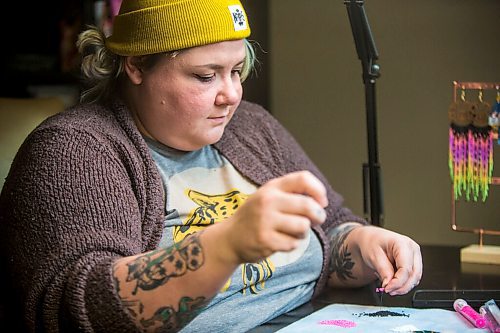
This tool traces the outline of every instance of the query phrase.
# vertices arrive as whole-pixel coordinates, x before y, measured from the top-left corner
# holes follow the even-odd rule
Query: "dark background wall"
[[[0,29],[5,32],[2,38],[4,45],[3,49],[0,53],[0,96],[7,97],[29,97],[40,90],[40,86],[44,86],[43,92],[47,91],[46,86],[51,86],[50,91],[55,94],[64,94],[68,91],[63,87],[78,84],[78,66],[67,67],[61,52],[64,34],[70,34],[73,28],[73,38],[76,38],[76,33],[84,28],[86,24],[96,24],[96,19],[94,15],[94,0],[56,0],[51,2],[37,1],[18,1],[11,4],[12,8],[9,12],[15,15],[4,15],[0,23]],[[245,98],[260,103],[267,108],[269,104],[268,49],[268,1],[258,1],[242,0],[243,4],[251,19],[252,41],[257,42],[256,51],[259,62],[253,75],[244,83],[245,89]],[[76,53],[72,55],[73,59],[77,57]]]
[[[448,128],[447,109],[452,101],[453,81],[500,82],[500,0],[442,0],[365,1],[365,7],[380,56],[381,76],[376,85],[379,155],[382,168],[382,186],[385,217],[384,226],[409,235],[424,244],[466,244],[478,242],[476,235],[451,231],[451,187],[448,169]],[[250,19],[253,39],[262,46],[256,50],[260,63],[255,74],[245,82],[245,98],[263,104],[290,130],[325,174],[335,189],[343,195],[347,205],[359,214],[363,214],[361,165],[367,161],[367,154],[364,88],[361,78],[361,66],[356,53],[345,6],[342,1],[320,0],[242,0]],[[66,93],[63,88],[77,84],[77,70],[62,70],[60,54],[61,23],[71,24],[77,20],[82,24],[92,22],[93,0],[12,2],[13,10],[0,21],[4,46],[0,55],[0,96],[28,97],[33,91],[25,89],[30,86],[56,87],[51,93]],[[493,186],[486,202],[472,203],[458,202],[458,225],[500,229],[500,186]],[[500,176],[499,150],[497,145],[494,174]],[[500,244],[500,237],[486,237],[486,243]],[[494,91],[485,92],[485,101],[494,102]],[[469,91],[466,96],[472,100],[477,98],[477,92]]]
[[[407,234],[424,244],[468,244],[477,242],[477,235],[451,231],[451,185],[448,167],[448,124],[447,111],[453,97],[453,81],[475,81],[500,82],[500,0],[439,0],[400,1],[378,0],[365,2],[365,8],[380,57],[381,76],[376,83],[379,155],[382,168],[385,227]],[[364,88],[361,78],[361,65],[358,59],[345,6],[342,1],[318,0],[274,0],[269,2],[271,110],[296,137],[338,191],[343,194],[347,205],[362,215],[362,187],[361,166],[367,159],[367,154]],[[487,201],[468,205],[461,202],[457,214],[459,225],[500,230],[500,185],[491,189]],[[500,177],[500,152],[497,144],[494,174]],[[485,101],[494,102],[494,92],[485,92]],[[488,237],[486,242],[500,244],[500,236]],[[466,96],[472,101],[477,100],[478,92],[470,91]]]
[[[259,61],[256,65],[256,69],[252,76],[244,82],[244,98],[248,100],[256,102],[269,109],[270,104],[269,59],[269,51],[270,47],[269,42],[269,1],[259,0],[243,0],[242,3],[248,15],[251,27],[251,35],[249,39],[254,43],[257,57]]]

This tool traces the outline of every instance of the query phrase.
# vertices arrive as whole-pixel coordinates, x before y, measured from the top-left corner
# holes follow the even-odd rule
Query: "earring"
[[[472,112],[473,104],[465,100],[465,90],[463,87],[460,100],[452,102],[448,110],[448,116],[450,125],[449,132],[449,164],[450,176],[453,184],[455,200],[458,200],[462,196],[462,192],[464,192],[469,200],[469,195],[467,179],[468,171],[468,137],[469,129],[472,123]]]
[[[488,120],[491,108],[490,104],[484,101],[482,89],[480,89],[479,92],[478,102],[472,104],[472,123],[468,135],[468,168],[467,172],[468,190],[472,192],[473,200],[477,201],[480,195],[484,203],[488,195],[489,185],[491,181],[493,166],[493,133],[489,125]]]
[[[497,93],[496,94],[496,104],[495,102],[492,108],[488,119],[488,123],[493,133],[493,137],[497,139],[497,144],[500,144],[500,139],[498,136],[500,121],[499,116],[500,118],[500,86],[496,86]]]

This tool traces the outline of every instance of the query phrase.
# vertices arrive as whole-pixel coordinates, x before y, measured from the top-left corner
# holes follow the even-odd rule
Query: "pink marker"
[[[474,325],[475,327],[480,328],[486,328],[487,324],[487,322],[483,316],[478,313],[469,305],[468,305],[466,301],[462,299],[456,299],[453,304],[454,309]]]
[[[480,314],[485,318],[488,323],[488,327],[491,333],[500,333],[500,323],[496,321],[489,309],[486,305],[484,305],[480,307]]]

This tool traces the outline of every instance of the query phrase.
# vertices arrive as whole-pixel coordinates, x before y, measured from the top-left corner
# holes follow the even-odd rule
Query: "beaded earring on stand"
[[[483,93],[480,88],[478,101],[472,104],[472,123],[468,135],[468,161],[467,174],[468,188],[472,195],[474,202],[481,196],[483,203],[488,195],[489,185],[491,182],[493,167],[493,132],[488,122],[491,108],[491,105],[483,100]]]
[[[497,144],[500,144],[500,139],[498,134],[499,130],[500,120],[500,86],[496,86],[496,103],[494,103],[489,116],[488,122],[490,127],[492,128],[493,135],[497,140]]]
[[[450,124],[449,131],[449,164],[450,176],[453,184],[455,200],[458,200],[464,192],[469,200],[469,195],[467,178],[468,172],[468,135],[472,121],[472,112],[473,104],[465,100],[465,89],[462,89],[461,96],[459,100],[452,102],[448,110],[448,116]]]

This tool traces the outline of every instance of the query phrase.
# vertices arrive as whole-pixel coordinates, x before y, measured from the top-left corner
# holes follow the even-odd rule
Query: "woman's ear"
[[[138,85],[142,83],[143,77],[143,72],[141,68],[141,60],[139,57],[133,56],[129,56],[125,58],[124,68],[126,73],[132,83]]]

